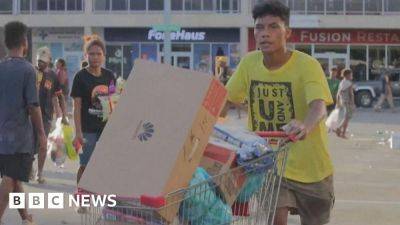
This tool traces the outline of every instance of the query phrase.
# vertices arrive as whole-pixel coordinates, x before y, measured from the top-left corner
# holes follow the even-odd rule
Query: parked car
[[[358,81],[354,82],[355,102],[358,107],[371,107],[374,100],[376,100],[381,95],[382,91],[382,82],[378,76],[376,80],[364,81]],[[389,69],[391,84],[394,99],[400,98],[400,69]],[[381,71],[380,75],[381,74],[385,71]]]

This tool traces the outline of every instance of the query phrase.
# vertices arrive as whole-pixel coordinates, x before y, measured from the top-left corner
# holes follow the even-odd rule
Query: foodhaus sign
[[[204,41],[206,37],[206,32],[189,32],[184,29],[175,32],[171,32],[170,35],[172,41]],[[148,31],[147,39],[150,41],[154,40],[159,41],[164,40],[165,35],[164,32],[160,32],[153,29],[152,29]]]
[[[348,44],[352,43],[375,44],[400,44],[400,30],[372,30],[362,29],[358,30],[336,29],[293,29],[292,36],[289,42],[298,43],[309,43],[332,44]]]

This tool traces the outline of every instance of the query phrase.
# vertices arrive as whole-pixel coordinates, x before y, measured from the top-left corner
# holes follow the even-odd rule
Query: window
[[[146,10],[146,0],[130,0],[130,9],[133,10]]]
[[[378,79],[380,75],[380,70],[385,67],[385,47],[383,46],[369,46],[369,79],[372,80]]]
[[[391,68],[400,68],[400,46],[389,46],[388,49],[388,66]]]
[[[67,0],[67,10],[71,10],[82,11],[83,9],[83,0]]]
[[[33,2],[32,1],[33,10],[36,11],[44,11],[48,10],[47,4],[47,0],[32,0]]]
[[[110,10],[110,1],[112,0],[95,0],[94,9],[97,11],[106,11]]]
[[[149,10],[163,10],[164,8],[164,1],[162,0],[148,0],[149,8]]]
[[[305,12],[305,0],[289,0],[289,6],[292,12],[293,10],[294,12],[304,14]]]
[[[324,12],[324,8],[325,8],[324,4],[324,0],[308,0],[308,13],[311,14],[323,14]]]
[[[171,3],[171,10],[183,10],[183,0],[172,0]]]
[[[50,10],[59,11],[64,11],[65,9],[65,0],[50,0]]]
[[[141,44],[140,54],[140,58],[142,59],[149,60],[155,62],[157,62],[157,44]]]
[[[341,45],[316,45],[315,48],[315,53],[323,53],[327,52],[342,53],[347,53],[347,46]]]
[[[346,14],[362,14],[363,12],[363,0],[350,0],[346,1]]]
[[[342,0],[327,0],[327,7],[326,5],[327,10],[327,14],[343,14],[344,6],[344,1]]]
[[[123,55],[122,46],[118,45],[107,45],[106,48],[106,68],[109,69],[118,75],[118,76],[121,75],[122,71],[122,67]]]
[[[381,14],[382,12],[382,1],[370,0],[365,0],[365,8],[366,14]]]
[[[212,11],[214,9],[213,4],[213,0],[203,0],[203,10]]]
[[[185,10],[197,10],[197,11],[201,10],[201,0],[185,0]]]
[[[230,11],[230,0],[216,0],[216,8],[218,12],[220,12],[225,13]]]
[[[309,55],[312,55],[311,45],[297,45],[296,43],[295,48],[297,50],[303,52]]]
[[[132,69],[133,65],[135,59],[139,58],[139,44],[132,44],[134,45],[124,46],[123,47],[123,72],[121,75],[126,79],[128,78]]]
[[[0,3],[0,14],[8,13],[11,14],[12,12],[12,6],[13,0],[1,0]]]
[[[353,73],[353,79],[356,81],[362,81],[367,79],[367,59],[366,61],[367,50],[366,46],[350,46],[350,68],[352,69]]]
[[[112,10],[127,10],[128,8],[128,4],[127,0],[112,0]]]
[[[230,63],[230,67],[232,68],[236,68],[240,61],[240,52],[239,48],[240,48],[239,44],[230,44],[229,47],[230,48],[229,51],[230,51],[229,55],[230,59],[229,58]]]
[[[235,12],[239,12],[240,10],[240,1],[238,0],[232,0],[232,11]]]
[[[200,71],[206,73],[212,73],[211,67],[210,50],[210,45],[208,44],[194,44],[194,70]]]
[[[390,12],[400,12],[400,5],[398,1],[399,0],[385,0],[385,11]]]
[[[20,10],[22,13],[26,13],[28,12],[29,14],[30,8],[30,0],[21,0],[20,3]]]

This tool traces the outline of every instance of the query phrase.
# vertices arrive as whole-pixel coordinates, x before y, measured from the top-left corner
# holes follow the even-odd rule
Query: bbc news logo
[[[76,196],[68,194],[68,200],[69,201],[65,202],[65,194],[63,193],[13,193],[9,193],[9,209],[21,209],[25,208],[36,209],[64,209],[68,202],[68,207],[115,207],[117,203],[116,200],[116,195],[100,195],[80,194]],[[47,205],[44,204],[47,203]]]

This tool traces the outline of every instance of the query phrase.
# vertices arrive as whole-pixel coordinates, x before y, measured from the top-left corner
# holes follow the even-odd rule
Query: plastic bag
[[[273,152],[272,148],[268,145],[267,140],[250,131],[243,129],[232,128],[227,126],[219,125],[215,125],[213,134],[218,138],[223,140],[229,143],[239,147],[237,154],[237,163],[242,166],[249,172],[263,172],[270,168],[273,164],[273,160],[268,157],[264,157],[267,154]],[[247,162],[261,157],[262,155],[263,159],[257,162],[258,163],[247,164]]]
[[[76,160],[78,159],[78,155],[73,145],[73,130],[72,126],[62,124],[62,128],[64,140],[65,147],[66,149],[66,153],[69,159],[72,160]]]
[[[244,186],[238,196],[236,200],[237,202],[241,203],[248,202],[253,195],[258,191],[259,191],[263,184],[266,178],[265,173],[260,173],[256,174],[251,174],[247,177],[246,182]]]
[[[325,123],[329,131],[333,131],[340,127],[342,124],[344,120],[345,116],[345,108],[343,107],[338,107],[340,108],[335,108],[330,114],[327,119]]]
[[[48,139],[48,150],[47,154],[51,156],[50,157],[53,163],[58,167],[62,167],[65,162],[66,158],[66,147],[65,145],[63,131],[62,127],[61,118],[57,118],[56,125],[54,130],[49,134]]]
[[[268,145],[266,139],[260,137],[254,133],[249,131],[245,129],[238,129],[234,127],[225,126],[220,124],[214,126],[213,136],[217,137],[229,143],[239,147],[244,147],[253,148],[254,152],[258,152],[259,155],[261,155],[265,152],[271,150]]]
[[[179,213],[181,221],[193,225],[204,225],[227,224],[231,224],[232,216],[231,207],[225,204],[215,193],[215,189],[213,184],[207,183],[210,179],[209,174],[202,168],[198,166],[190,183],[190,187],[196,186],[195,188],[191,188],[185,195],[185,200],[182,202]]]

